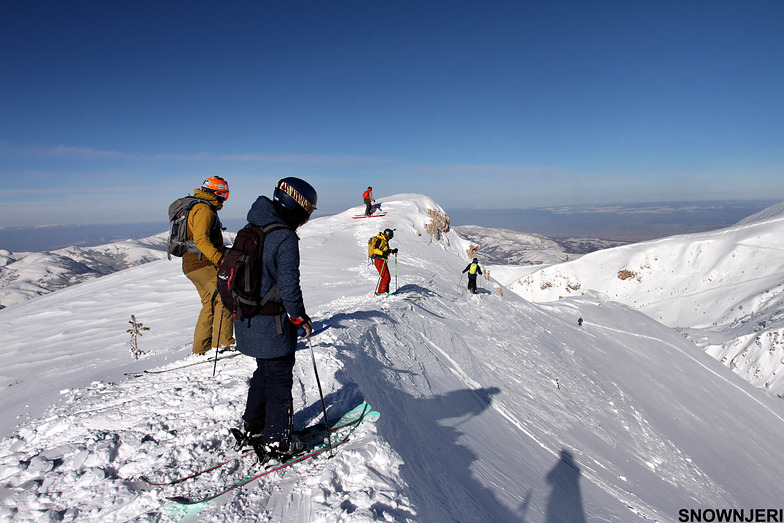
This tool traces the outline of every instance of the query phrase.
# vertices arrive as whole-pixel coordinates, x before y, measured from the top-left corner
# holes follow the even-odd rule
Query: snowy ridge
[[[784,393],[784,297],[784,256],[784,204],[778,204],[731,227],[711,232],[677,236],[595,252],[575,261],[535,270],[522,269],[518,280],[508,285],[510,289],[529,300],[546,302],[592,290],[604,293],[610,299],[629,305],[670,326],[682,329],[712,355],[756,385],[780,395]]]
[[[12,252],[0,249],[0,307],[6,307],[27,301],[32,298],[94,278],[155,260],[166,258],[167,232],[151,237],[139,240],[129,240],[91,247],[70,247],[47,252]]]
[[[784,216],[784,201],[775,205],[769,207],[757,213],[752,215],[736,224],[738,226],[743,226],[775,219]]]
[[[361,207],[310,222],[301,229],[303,288],[307,310],[316,323],[330,326],[311,340],[328,407],[338,415],[364,399],[382,413],[377,423],[366,426],[334,457],[267,478],[187,512],[166,503],[163,491],[140,489],[136,477],[156,471],[187,471],[228,450],[228,429],[241,414],[253,361],[243,356],[222,357],[212,378],[212,363],[187,354],[199,299],[175,262],[159,261],[77,285],[0,312],[0,328],[6,333],[8,352],[1,353],[4,421],[0,450],[0,517],[17,520],[58,519],[66,521],[236,521],[251,514],[272,521],[677,521],[679,508],[763,508],[779,506],[784,482],[784,458],[774,435],[784,430],[784,404],[741,380],[677,333],[641,313],[592,292],[537,306],[480,278],[480,294],[468,295],[460,272],[467,262],[467,243],[446,226],[431,236],[433,215],[444,211],[430,199],[419,195],[401,195],[381,200],[388,215],[375,221],[350,219]],[[366,259],[367,238],[385,228],[396,229],[391,245],[401,249],[395,265],[399,294],[384,298],[371,295],[378,276]],[[308,346],[302,342],[295,371],[296,426],[320,419],[320,404]],[[152,329],[139,341],[148,354],[137,362],[127,354],[125,325],[131,313]],[[126,379],[122,374],[148,368],[168,371]]]
[[[558,263],[576,259],[585,254],[596,250],[610,248],[627,242],[584,238],[571,238],[556,240],[537,234],[524,233],[506,229],[492,228],[470,225],[455,227],[460,236],[479,246],[480,265],[534,265]]]

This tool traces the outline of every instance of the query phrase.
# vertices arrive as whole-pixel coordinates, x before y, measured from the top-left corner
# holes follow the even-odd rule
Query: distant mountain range
[[[0,308],[4,308],[93,278],[109,274],[148,262],[166,258],[166,245],[168,233],[163,233],[143,239],[119,241],[91,247],[71,247],[45,252],[12,252],[0,249]]]
[[[511,265],[534,265],[558,263],[576,259],[585,254],[598,250],[627,244],[628,242],[620,241],[584,238],[551,239],[538,234],[531,234],[505,229],[469,225],[454,227],[460,236],[479,246],[480,264]]]

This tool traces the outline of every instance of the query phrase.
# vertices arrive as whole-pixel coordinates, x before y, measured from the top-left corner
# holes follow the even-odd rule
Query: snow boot
[[[274,457],[267,451],[266,445],[261,439],[257,439],[252,442],[252,446],[255,452],[258,459],[258,463],[261,465],[265,464]]]
[[[244,421],[242,429],[234,427],[231,428],[231,432],[235,439],[235,444],[234,446],[235,450],[240,451],[245,448],[254,447],[256,443],[262,443],[263,437],[263,430],[259,431],[254,431],[247,422]]]
[[[275,459],[281,462],[287,461],[300,454],[302,454],[308,450],[307,446],[299,440],[295,438],[293,438],[288,441],[276,442],[267,442],[264,446],[265,453],[268,459]]]

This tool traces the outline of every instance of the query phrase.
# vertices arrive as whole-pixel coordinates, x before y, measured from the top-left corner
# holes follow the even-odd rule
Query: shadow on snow
[[[379,432],[402,458],[401,475],[408,487],[407,495],[418,509],[415,516],[390,507],[376,507],[379,516],[385,514],[404,519],[416,519],[420,521],[459,521],[463,522],[526,521],[533,493],[531,490],[515,511],[497,499],[494,493],[474,477],[471,466],[479,458],[473,450],[459,443],[462,432],[459,427],[469,417],[476,417],[490,407],[494,396],[502,392],[499,387],[467,388],[429,397],[416,397],[402,390],[399,382],[416,376],[418,372],[384,363],[390,361],[374,328],[364,333],[359,343],[341,345],[336,355],[344,367],[334,375],[342,387],[325,397],[330,417],[337,417],[365,400],[383,414],[378,422]],[[550,489],[546,506],[546,523],[582,523],[586,522],[579,483],[581,471],[570,451],[562,449],[559,460],[544,478]],[[395,323],[386,313],[378,311],[358,311],[353,313],[336,314],[326,322],[332,329],[347,329],[355,320],[367,320],[371,323]],[[302,421],[318,417],[321,412],[321,401],[317,399],[296,416]],[[428,289],[408,284],[405,290],[426,293]],[[450,419],[459,421],[452,426],[441,422]]]

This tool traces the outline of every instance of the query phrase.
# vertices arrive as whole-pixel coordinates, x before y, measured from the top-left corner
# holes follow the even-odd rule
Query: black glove
[[[396,248],[395,248],[388,251],[392,254],[396,254],[395,255],[398,253],[398,249]]]
[[[306,313],[301,316],[296,318],[290,318],[290,321],[299,328],[303,330],[304,332],[301,338],[309,338],[313,332],[313,328],[312,323],[310,319]]]

